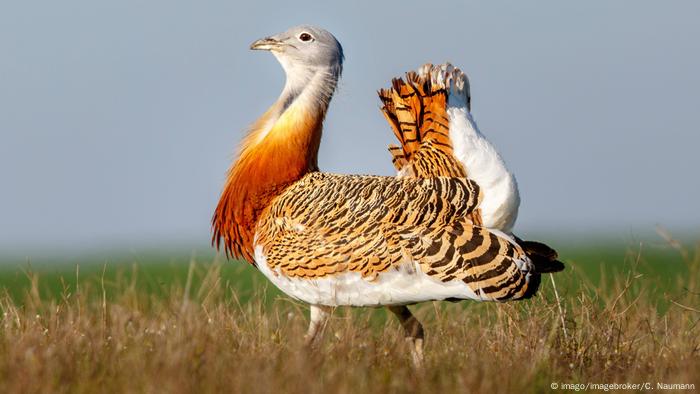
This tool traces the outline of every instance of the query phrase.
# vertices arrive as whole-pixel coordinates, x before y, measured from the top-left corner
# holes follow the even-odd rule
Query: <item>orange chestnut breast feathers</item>
[[[288,186],[309,172],[318,170],[317,158],[325,109],[312,110],[303,108],[302,104],[295,104],[286,109],[276,122],[270,126],[272,114],[282,109],[274,106],[256,122],[243,142],[238,160],[230,168],[223,192],[213,217],[213,241],[218,248],[222,243],[227,255],[243,258],[253,263],[253,241],[257,221],[261,212]]]

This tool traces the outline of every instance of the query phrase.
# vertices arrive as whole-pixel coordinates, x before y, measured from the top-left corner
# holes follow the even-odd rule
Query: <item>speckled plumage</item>
[[[441,177],[429,179],[336,175],[315,172],[307,175],[277,197],[262,215],[257,227],[256,244],[262,245],[267,264],[273,272],[282,276],[311,279],[357,271],[365,281],[376,281],[383,273],[399,270],[415,261],[425,274],[443,282],[462,281],[484,299],[504,299],[521,297],[527,289],[525,274],[518,265],[526,264],[523,251],[514,243],[472,223],[466,216],[478,205],[478,186],[466,179]]]

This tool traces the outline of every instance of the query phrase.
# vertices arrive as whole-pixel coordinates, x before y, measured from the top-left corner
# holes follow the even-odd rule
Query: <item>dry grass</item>
[[[254,301],[242,304],[232,297],[233,290],[219,281],[218,263],[192,270],[203,274],[202,280],[171,288],[166,297],[149,295],[129,280],[111,284],[92,282],[64,290],[62,297],[42,300],[35,276],[23,303],[6,296],[0,299],[0,392],[282,392],[287,393],[364,392],[548,392],[551,383],[693,383],[700,389],[700,326],[699,290],[700,248],[685,254],[688,274],[678,278],[675,291],[660,295],[636,273],[634,255],[628,272],[607,282],[612,284],[604,287],[586,283],[573,267],[556,278],[561,302],[557,303],[549,276],[544,278],[541,296],[531,301],[507,304],[447,303],[424,304],[413,308],[424,323],[427,333],[425,370],[412,370],[398,324],[380,309],[364,310],[339,309],[327,328],[321,348],[312,353],[303,349],[301,338],[308,322],[305,308],[285,298],[266,303],[264,293]],[[118,296],[108,297],[104,286],[116,287]],[[573,292],[567,281],[584,282]]]

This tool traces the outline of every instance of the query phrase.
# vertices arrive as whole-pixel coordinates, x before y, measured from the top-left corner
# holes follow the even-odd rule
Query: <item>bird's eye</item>
[[[305,32],[303,33],[301,33],[299,37],[300,40],[306,42],[311,41],[313,37],[309,34]]]

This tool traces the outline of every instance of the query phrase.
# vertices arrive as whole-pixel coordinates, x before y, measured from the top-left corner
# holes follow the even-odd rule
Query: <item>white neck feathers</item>
[[[259,140],[262,140],[286,111],[294,109],[309,113],[317,113],[324,116],[337,85],[342,68],[321,67],[315,68],[295,64],[280,56],[276,56],[286,72],[286,82],[283,90],[279,98],[269,111],[269,116],[262,132],[259,136]]]
[[[287,77],[284,89],[279,101],[288,106],[297,99],[303,99],[304,103],[316,107],[325,111],[335,90],[339,78],[342,71],[342,65],[335,66],[315,67],[290,61],[282,55],[273,52],[285,71]]]

